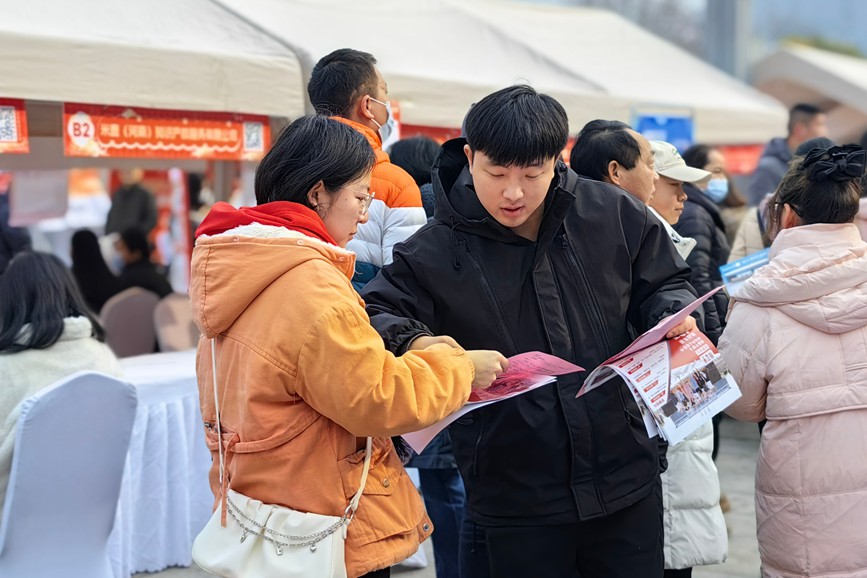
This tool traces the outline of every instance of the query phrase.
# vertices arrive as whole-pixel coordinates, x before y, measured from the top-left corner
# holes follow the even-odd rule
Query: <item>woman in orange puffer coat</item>
[[[414,553],[433,530],[419,496],[405,472],[389,437],[421,429],[454,412],[466,402],[472,387],[487,387],[509,363],[498,352],[466,351],[444,338],[419,340],[428,347],[396,357],[385,349],[382,339],[370,325],[363,303],[350,284],[356,256],[344,248],[364,218],[374,193],[368,189],[374,153],[362,135],[347,126],[319,115],[296,120],[283,132],[258,169],[255,184],[258,206],[238,209],[219,202],[198,228],[192,266],[191,296],[195,317],[202,332],[197,362],[202,413],[212,454],[217,456],[216,410],[213,395],[211,340],[215,342],[222,436],[227,463],[227,485],[221,488],[217,458],[210,474],[217,508],[228,488],[260,501],[324,515],[341,516],[360,485],[366,435],[374,437],[369,478],[346,540],[347,576],[388,576],[388,567]]]

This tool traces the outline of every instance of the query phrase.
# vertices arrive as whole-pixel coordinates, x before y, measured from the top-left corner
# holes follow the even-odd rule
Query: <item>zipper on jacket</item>
[[[466,249],[468,257],[474,269],[477,274],[484,291],[493,309],[496,323],[501,336],[509,345],[513,351],[518,351],[511,333],[505,323],[505,318],[502,312],[488,281],[481,268],[481,267],[467,247]]]
[[[479,419],[479,430],[474,445],[472,461],[471,472],[474,476],[478,476],[478,469],[479,449],[485,429],[485,423],[484,414],[480,412]]]
[[[589,283],[589,280],[583,267],[575,257],[572,247],[566,235],[564,233],[561,237],[561,245],[566,257],[567,261],[577,272],[580,278],[583,290],[595,318],[595,322],[591,322],[591,328],[593,333],[607,352],[610,348],[610,341],[598,303]]]

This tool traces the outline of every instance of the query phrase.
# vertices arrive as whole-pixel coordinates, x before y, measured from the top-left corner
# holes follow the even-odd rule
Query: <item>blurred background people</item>
[[[867,381],[867,246],[853,222],[858,212],[866,152],[856,145],[815,150],[793,161],[770,204],[772,244],[769,263],[734,291],[732,316],[720,342],[720,351],[744,395],[725,411],[739,420],[757,422],[767,419],[757,463],[755,500],[758,538],[764,576],[867,576],[867,462],[859,457],[867,453]]]
[[[155,195],[141,184],[145,173],[140,169],[118,171],[122,185],[113,193],[111,206],[107,218],[105,229],[105,234],[119,233],[130,228],[137,228],[149,235],[157,223],[157,209]]]
[[[745,215],[749,209],[746,200],[737,187],[729,173],[725,157],[720,150],[705,144],[695,144],[683,153],[683,159],[688,166],[702,169],[711,173],[711,178],[695,185],[719,207],[721,217],[725,226],[727,241],[731,247],[739,227]]]
[[[62,378],[80,371],[94,371],[120,377],[120,367],[113,353],[104,343],[104,332],[96,317],[85,303],[70,273],[58,258],[50,254],[26,251],[13,258],[0,281],[0,384],[0,516],[4,502],[12,463],[16,425],[20,414],[20,402]]]
[[[155,293],[161,298],[173,292],[172,288],[164,274],[158,270],[155,264],[150,260],[151,252],[150,244],[145,233],[140,229],[133,227],[124,230],[115,242],[115,248],[123,263],[123,267],[118,278],[122,289],[127,289],[131,287],[139,287]]]
[[[26,228],[18,227],[13,227],[9,225],[10,212],[8,188],[5,188],[0,191],[0,275],[4,272],[9,263],[14,256],[20,252],[31,248],[32,244],[30,235]]]
[[[71,240],[71,255],[72,263],[71,270],[78,287],[86,303],[92,312],[98,315],[106,301],[118,293],[123,289],[121,282],[110,270],[103,257],[99,241],[96,235],[92,231],[84,229],[74,233]]]
[[[793,105],[789,112],[788,129],[787,138],[774,138],[768,143],[750,180],[747,190],[747,199],[750,206],[757,206],[765,196],[774,192],[786,171],[795,151],[802,142],[817,137],[826,137],[828,133],[826,115],[822,109],[814,105],[803,103]]]

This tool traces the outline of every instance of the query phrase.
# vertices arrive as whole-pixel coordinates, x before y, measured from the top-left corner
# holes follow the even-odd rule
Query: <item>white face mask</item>
[[[396,125],[392,111],[390,101],[384,102],[371,97],[371,100],[384,106],[385,106],[387,113],[387,121],[383,124],[378,123],[375,118],[371,119],[377,126],[384,147],[388,140],[395,131]]]

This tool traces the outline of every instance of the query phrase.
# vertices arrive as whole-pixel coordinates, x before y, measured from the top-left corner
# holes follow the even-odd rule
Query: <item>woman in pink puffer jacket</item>
[[[867,245],[853,222],[859,210],[859,181],[865,169],[865,151],[853,145],[813,151],[801,160],[796,158],[770,202],[772,231],[777,231],[772,247],[770,262],[735,292],[728,325],[718,346],[744,395],[726,411],[733,417],[747,421],[768,420],[762,436],[756,479],[757,530],[764,576],[789,578],[799,576],[846,578],[867,577],[867,347]]]

